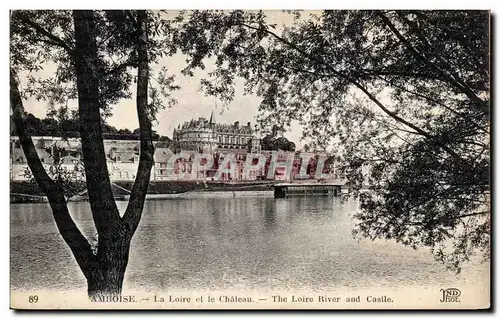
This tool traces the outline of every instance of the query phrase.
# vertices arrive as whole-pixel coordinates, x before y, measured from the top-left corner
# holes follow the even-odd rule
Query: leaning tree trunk
[[[24,123],[24,116],[25,112],[15,73],[11,69],[10,76],[10,100],[12,111],[12,115],[21,146],[26,157],[28,166],[34,177],[38,185],[47,196],[58,230],[64,240],[71,250],[78,264],[87,279],[92,269],[96,263],[96,257],[92,252],[90,244],[80,231],[71,216],[67,207],[62,186],[52,180],[45,170],[39,157],[31,137]]]

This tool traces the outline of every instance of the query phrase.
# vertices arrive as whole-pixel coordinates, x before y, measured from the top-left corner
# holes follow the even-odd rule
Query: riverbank
[[[277,181],[244,181],[232,182],[210,181],[151,181],[148,188],[147,199],[191,198],[210,197],[214,196],[219,197],[266,196],[272,196],[273,186]],[[10,203],[47,202],[46,197],[36,184],[25,181],[12,181],[10,184]],[[133,185],[133,181],[116,181],[112,183],[112,190],[116,200],[128,200]],[[88,199],[85,188],[80,193],[67,200],[71,201],[85,201]]]
[[[194,191],[177,194],[146,194],[146,200],[178,199],[187,199],[210,198],[225,198],[248,197],[274,197],[274,193],[273,190],[256,190],[234,191],[224,190],[226,191],[216,191],[212,190],[208,191],[194,190]],[[129,194],[116,199],[118,200],[122,200],[129,201]]]

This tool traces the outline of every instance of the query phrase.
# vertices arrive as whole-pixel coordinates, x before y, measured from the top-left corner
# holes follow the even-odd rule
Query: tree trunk
[[[120,268],[117,261],[117,267],[106,272],[102,271],[96,271],[88,280],[88,296],[92,302],[100,302],[113,301],[112,298],[121,295],[123,281],[125,269]]]
[[[105,105],[99,93],[99,78],[100,74],[96,67],[99,63],[96,39],[96,26],[95,15],[93,11],[73,10],[75,30],[75,68],[76,72],[80,121],[80,134],[82,145],[83,159],[85,167],[88,193],[93,217],[98,234],[98,245],[97,260],[88,278],[88,293],[91,300],[120,296],[129,254],[130,242],[140,220],[153,162],[154,147],[152,141],[151,118],[147,102],[148,98],[148,88],[147,13],[143,10],[137,12],[137,47],[138,55],[137,106],[141,141],[140,160],[136,178],[128,205],[122,218],[119,213],[112,193],[102,135],[100,111]]]
[[[75,33],[75,52],[74,56],[80,123],[80,134],[87,186],[92,215],[98,234],[98,248],[96,261],[92,266],[89,276],[87,276],[89,297],[93,300],[92,296],[100,297],[120,295],[125,271],[128,260],[128,254],[131,237],[124,228],[112,193],[102,134],[100,110],[106,106],[100,93],[99,79],[102,75],[98,69],[99,59],[97,48],[95,11],[73,10]],[[97,301],[107,301],[98,298]]]
[[[120,239],[116,238],[102,239],[100,243],[101,252],[98,251],[98,262],[96,267],[87,279],[88,287],[88,295],[91,301],[110,301],[114,297],[118,297],[121,295],[123,282],[129,256],[130,243],[130,239]]]

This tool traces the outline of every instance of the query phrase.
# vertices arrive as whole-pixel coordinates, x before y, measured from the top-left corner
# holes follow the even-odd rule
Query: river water
[[[270,197],[245,197],[227,198],[216,197],[212,198],[157,200],[146,202],[141,223],[133,239],[129,264],[125,278],[124,288],[148,292],[153,291],[211,289],[305,289],[322,291],[335,288],[352,287],[358,288],[383,287],[387,288],[416,285],[445,285],[470,284],[486,280],[488,265],[472,263],[466,265],[460,275],[456,275],[434,260],[428,249],[413,250],[393,242],[362,240],[358,242],[350,233],[354,224],[351,218],[356,209],[356,202],[341,203],[340,198],[326,197],[313,197],[278,199]],[[86,290],[86,282],[68,248],[58,233],[48,204],[11,204],[11,289],[19,291],[38,289],[59,291]],[[95,233],[88,203],[84,202],[69,203],[71,214],[86,237],[90,237]],[[127,202],[118,202],[119,210],[124,211]]]

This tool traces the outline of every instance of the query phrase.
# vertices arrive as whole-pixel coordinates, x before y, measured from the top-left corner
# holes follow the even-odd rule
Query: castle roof
[[[194,129],[213,129],[217,132],[222,132],[242,134],[252,134],[253,130],[248,121],[247,125],[240,126],[238,121],[232,124],[220,123],[215,123],[215,116],[212,110],[209,120],[203,117],[199,117],[198,119],[192,119],[183,123],[184,124],[177,126],[179,127],[173,131],[180,131]]]
[[[210,117],[209,124],[212,125],[210,124],[215,124],[215,120],[213,115],[213,111],[212,110]]]

